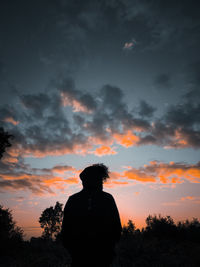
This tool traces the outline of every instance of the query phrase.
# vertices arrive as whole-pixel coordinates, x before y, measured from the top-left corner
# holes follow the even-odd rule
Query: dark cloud
[[[18,120],[17,116],[17,112],[15,108],[16,107],[14,107],[10,105],[5,105],[1,107],[0,110],[0,121],[3,121],[7,119],[8,118],[12,118],[16,121]]]
[[[169,74],[163,73],[164,74],[159,74],[155,79],[155,84],[158,89],[170,89],[171,85],[171,81],[170,81],[171,79]]]
[[[54,91],[44,94],[45,93],[36,94],[22,95],[19,97],[20,101],[12,113],[8,107],[2,107],[0,115],[4,126],[10,130],[15,137],[12,148],[15,153],[39,156],[54,155],[69,153],[76,153],[80,150],[87,151],[95,145],[89,138],[96,138],[102,141],[112,141],[114,134],[118,133],[122,134],[131,129],[137,131],[147,131],[150,125],[145,119],[137,118],[128,108],[124,100],[122,89],[110,85],[106,85],[96,94],[92,94],[82,90],[76,89],[73,79],[68,79],[58,84]],[[13,121],[18,120],[17,124],[4,120],[9,116]],[[152,112],[150,106],[146,105],[145,108]]]
[[[47,94],[41,93],[37,95],[22,95],[20,98],[21,102],[24,106],[25,108],[29,110],[29,112],[33,112],[34,113],[33,116],[39,119],[43,119],[43,116],[46,110],[50,107],[51,101]]]
[[[200,60],[198,60],[188,65],[187,65],[184,75],[185,73],[186,78],[185,81],[187,85],[188,89],[187,93],[183,97],[186,102],[197,103],[199,103],[200,101]]]
[[[153,114],[156,109],[156,108],[153,107],[146,102],[147,101],[141,100],[140,102],[139,111],[140,112],[138,112],[140,116],[145,117],[145,116],[148,117],[152,117]]]
[[[19,179],[15,180],[0,180],[0,182],[1,192],[9,190],[13,191],[14,190],[30,190],[33,194],[40,195],[44,193],[45,192],[51,193],[52,195],[53,191],[50,188],[46,187],[40,183],[38,182],[35,183],[27,180],[28,179]]]
[[[130,33],[134,34],[134,38],[138,41],[140,49],[157,49],[171,45],[170,50],[184,49],[189,46],[191,46],[191,38],[194,43],[198,32],[199,19],[196,10],[200,4],[193,0],[191,4],[186,1],[179,1],[162,3],[160,0],[152,1],[146,1],[148,0],[140,1],[125,1],[123,0],[119,1],[106,1],[105,7],[109,10],[112,17],[112,21],[118,22],[118,25],[123,25],[123,29],[127,34]],[[105,10],[103,14],[107,14]]]
[[[12,3],[12,8],[4,3],[2,7],[3,26],[6,28],[8,33],[16,32],[14,36],[19,47],[17,51],[29,50],[33,52],[33,46],[35,49],[33,55],[34,57],[39,49],[40,60],[47,66],[51,65],[59,71],[62,70],[72,72],[78,69],[80,65],[85,66],[85,62],[93,58],[89,55],[95,55],[97,50],[99,51],[99,44],[108,44],[110,40],[114,40],[123,44],[128,40],[134,37],[138,44],[138,49],[153,49],[162,46],[171,45],[169,49],[179,48],[183,46],[188,46],[193,40],[193,43],[198,32],[199,19],[196,11],[200,5],[195,1],[188,3],[188,1],[180,1],[161,3],[161,1],[147,0],[142,1],[134,0],[107,1],[89,0],[83,2],[70,0],[71,1],[47,1],[27,4],[24,0],[19,4]],[[8,16],[8,20],[12,21],[12,27],[6,24],[6,15]],[[11,47],[5,48],[5,50]]]
[[[9,105],[1,108],[0,117],[4,126],[11,131],[15,137],[13,145],[10,149],[12,155],[12,150],[19,155],[24,155],[42,157],[48,155],[60,155],[70,153],[91,153],[91,150],[97,145],[117,143],[125,146],[151,144],[167,147],[181,148],[184,147],[200,147],[199,137],[200,133],[199,129],[200,117],[200,104],[181,100],[180,104],[169,106],[164,114],[159,118],[153,118],[154,108],[142,99],[139,106],[131,111],[126,103],[122,89],[108,84],[104,86],[96,93],[90,93],[85,90],[81,90],[77,88],[73,79],[65,79],[62,81],[54,82],[54,89],[46,93],[19,95],[20,102],[11,108]],[[121,138],[124,137],[132,140],[129,144]]]
[[[4,81],[5,65],[3,62],[3,61],[0,60],[0,83]]]
[[[187,103],[180,104],[175,106],[171,106],[168,110],[165,116],[166,123],[173,125],[178,128],[179,127],[191,128],[198,125],[200,122],[200,102],[198,105],[191,103],[185,102]]]
[[[199,60],[193,62],[185,67],[181,76],[184,78],[185,88],[188,90],[181,96],[176,104],[170,105],[166,108],[164,114],[159,118],[154,120],[152,126],[148,134],[144,135],[140,140],[139,144],[144,144],[151,143],[163,146],[174,148],[180,148],[191,147],[197,150],[200,146],[200,89],[199,91],[200,85],[200,64]],[[164,84],[170,80],[170,77],[167,76],[159,80],[159,82]]]
[[[164,115],[161,119],[154,122],[151,131],[151,135],[154,139],[156,144],[168,147],[177,148],[182,148],[186,147],[199,148],[200,146],[200,104],[190,103],[186,102],[184,103],[170,106]],[[141,140],[142,143],[146,141],[144,137]]]

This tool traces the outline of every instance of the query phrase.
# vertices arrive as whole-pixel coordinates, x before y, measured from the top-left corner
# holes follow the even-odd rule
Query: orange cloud
[[[67,184],[76,184],[80,181],[77,180],[79,179],[75,177],[71,178],[68,178],[66,179],[59,177],[54,177],[50,179],[48,179],[43,181],[46,185],[56,187],[54,188],[60,189],[61,189],[61,190],[65,188]]]
[[[77,154],[84,155],[88,153],[88,150],[92,148],[94,146],[88,143],[83,144],[72,144],[72,146],[70,148],[69,145],[62,144],[62,146],[57,146],[56,144],[53,146],[48,146],[42,149],[39,146],[35,145],[31,145],[27,148],[28,147],[23,147],[19,144],[17,144],[9,149],[9,155],[17,157],[15,156],[23,155],[23,157],[29,157],[42,158],[48,156],[58,156],[68,154]]]
[[[15,169],[11,171],[4,172],[0,172],[0,186],[2,190],[30,190],[34,194],[41,195],[47,192],[54,195],[52,188],[60,189],[61,190],[65,189],[67,185],[76,184],[79,182],[79,178],[68,176],[71,175],[77,174],[80,172],[74,168],[70,166],[56,166],[51,169],[32,169],[29,167],[27,168],[27,172],[25,172]],[[62,177],[53,175],[54,170],[55,171],[65,175]],[[45,172],[48,173],[49,174],[45,174]]]
[[[176,145],[181,148],[188,147],[189,145],[189,144],[183,133],[178,129],[175,131],[175,135],[174,137]]]
[[[62,92],[61,95],[62,105],[65,106],[71,106],[73,108],[73,112],[79,112],[88,113],[92,113],[92,109],[91,111],[87,106],[82,104],[81,102],[76,99],[71,95],[66,92]]]
[[[153,167],[152,165],[152,169],[158,177],[159,178],[163,177],[167,179],[171,179],[171,182],[174,183],[179,183],[183,182],[183,178],[192,182],[200,183],[200,166],[196,165],[177,164],[173,163],[168,164],[164,163],[161,163],[157,162]]]
[[[195,198],[192,196],[185,196],[187,197],[183,197],[182,196],[181,201],[189,200],[193,200]]]
[[[76,171],[75,168],[74,168],[71,166],[54,166],[51,170],[54,172],[62,174],[69,171]]]
[[[11,117],[6,117],[4,120],[4,122],[6,122],[10,123],[14,125],[18,125],[19,123],[20,122],[13,119],[15,118]]]
[[[50,186],[50,185],[54,184],[58,182],[62,182],[65,180],[63,178],[59,177],[54,177],[50,179],[47,179],[43,180],[44,183]]]
[[[109,175],[111,180],[116,180],[121,178],[121,173],[117,172],[110,172]]]
[[[78,184],[79,182],[79,178],[75,177],[70,177],[66,179],[65,178],[65,182],[68,184]]]
[[[111,180],[109,180],[105,182],[105,186],[111,188],[117,186],[124,186],[129,184],[129,182],[127,181],[117,181],[113,180],[115,181]]]
[[[113,138],[115,139],[117,143],[127,148],[131,146],[135,145],[139,142],[140,138],[136,135],[131,132],[133,131],[128,130],[125,134],[121,134],[117,133],[113,134]]]
[[[141,171],[137,169],[132,168],[132,169],[124,171],[123,173],[123,177],[124,177],[128,179],[134,180],[142,182],[156,182],[156,177],[155,177],[151,175],[149,175],[143,171]]]
[[[193,146],[191,140],[191,136],[186,132],[182,130],[184,129],[179,128],[175,130],[174,134],[171,138],[171,144],[169,144],[164,147],[165,149],[178,148],[185,148]]]
[[[97,148],[93,151],[90,151],[91,154],[93,154],[97,156],[112,155],[117,154],[117,153],[114,149],[109,146],[101,145],[103,146],[101,146]]]
[[[111,146],[114,142],[115,141],[111,138],[108,138],[108,137],[105,139],[100,138],[102,137],[94,136],[89,136],[88,139],[88,143],[94,145],[100,145]]]
[[[6,164],[11,163],[12,164],[13,163],[17,163],[18,162],[18,158],[17,157],[13,157],[6,153],[1,160],[2,162]]]
[[[54,143],[50,145],[47,141],[46,146],[40,146],[40,144],[33,144],[25,145],[15,142],[8,150],[10,157],[16,158],[20,156],[23,157],[31,157],[40,158],[48,156],[57,156],[69,154],[78,154],[80,155],[93,154],[97,156],[109,155],[113,155],[118,154],[114,147],[110,147],[115,143],[127,148],[131,146],[136,145],[140,141],[140,137],[132,133],[133,132],[129,130],[123,134],[114,133],[113,135],[110,131],[107,131],[109,136],[103,138],[99,136],[89,136],[84,138],[86,139],[81,142],[80,138],[78,141],[75,137],[70,144],[69,142],[60,144]],[[95,148],[98,144],[99,148]]]
[[[144,166],[137,169],[129,166],[128,168],[129,169],[124,171],[121,175],[121,177],[142,182],[159,182],[165,184],[178,184],[182,183],[186,180],[191,182],[194,183],[200,183],[200,165],[198,162],[196,165],[170,162],[171,163],[164,163],[156,161],[151,161],[148,166],[146,163]]]
[[[48,169],[38,169],[23,165],[17,162],[18,163],[13,163],[12,167],[5,167],[10,165],[9,164],[5,166],[0,173],[0,188],[8,190],[31,190],[35,194],[42,194],[46,191],[53,194],[52,188],[63,190],[67,185],[74,184],[78,184],[79,180],[78,178],[79,170],[71,166],[63,166],[57,165]],[[135,181],[141,183],[156,183],[160,186],[173,186],[188,181],[192,183],[200,183],[200,163],[195,164],[173,163],[175,162],[166,163],[155,161],[151,161],[150,163],[138,168],[134,168],[130,166],[126,167],[126,169],[120,172],[110,172],[110,179],[106,182],[106,186],[110,187],[117,186],[125,186],[133,183],[130,181]],[[189,196],[181,200],[194,200]],[[102,149],[103,153],[111,150]],[[60,176],[54,175],[59,172]],[[24,170],[22,172],[21,165]]]

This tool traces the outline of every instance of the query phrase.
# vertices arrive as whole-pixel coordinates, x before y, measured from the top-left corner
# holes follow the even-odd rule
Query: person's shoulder
[[[110,193],[103,191],[102,192],[102,193],[105,199],[106,198],[109,200],[113,200],[114,199],[112,195]]]
[[[69,200],[74,200],[80,198],[81,194],[82,196],[82,191],[78,192],[73,194],[74,195],[69,196]]]

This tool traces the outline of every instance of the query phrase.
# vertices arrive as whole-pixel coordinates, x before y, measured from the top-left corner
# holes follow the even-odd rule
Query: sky
[[[40,235],[41,231],[38,220],[44,209],[55,205],[56,201],[65,204],[69,196],[83,189],[78,174],[86,167],[95,163],[104,163],[110,169],[110,178],[104,186],[104,190],[112,194],[117,204],[123,225],[131,218],[138,228],[145,226],[145,219],[150,214],[170,215],[176,221],[195,218],[200,218],[200,32],[199,1],[191,0],[164,1],[158,0],[73,0],[15,1],[2,1],[0,11],[0,126],[13,135],[12,145],[6,152],[0,163],[0,204],[11,210],[17,225],[23,228],[27,238]]]

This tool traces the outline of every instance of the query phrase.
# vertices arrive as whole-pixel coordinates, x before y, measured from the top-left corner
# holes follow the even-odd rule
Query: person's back
[[[67,248],[72,257],[72,266],[99,266],[103,267],[109,266],[113,259],[115,243],[119,240],[121,232],[121,225],[118,211],[112,195],[102,191],[103,180],[105,180],[108,176],[108,168],[102,164],[96,164],[85,169],[80,175],[83,185],[83,190],[69,197],[64,210],[64,216],[61,234],[64,246]]]

